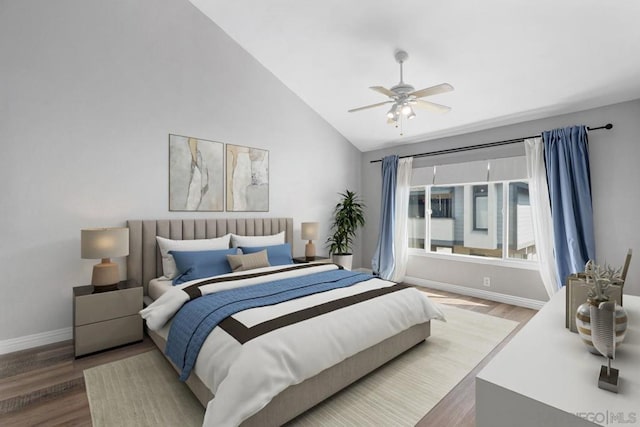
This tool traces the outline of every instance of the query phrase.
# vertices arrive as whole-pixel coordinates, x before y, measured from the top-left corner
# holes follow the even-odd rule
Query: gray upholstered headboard
[[[127,279],[140,284],[144,287],[144,295],[149,294],[147,289],[149,281],[162,275],[162,266],[161,257],[156,242],[156,236],[179,240],[213,238],[222,236],[228,233],[249,236],[259,236],[270,235],[285,231],[285,241],[293,245],[293,218],[232,218],[230,219],[183,219],[161,220],[128,220],[130,247],[127,259]]]

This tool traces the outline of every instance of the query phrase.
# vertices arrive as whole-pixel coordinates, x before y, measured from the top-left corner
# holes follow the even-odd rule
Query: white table
[[[640,425],[640,297],[624,295],[624,305],[630,322],[625,340],[616,351],[616,358],[611,365],[620,370],[620,385],[618,394],[599,389],[597,385],[601,365],[606,364],[606,359],[589,353],[583,345],[578,335],[565,328],[565,291],[563,287],[491,361],[476,377],[476,427],[576,426],[629,426]]]

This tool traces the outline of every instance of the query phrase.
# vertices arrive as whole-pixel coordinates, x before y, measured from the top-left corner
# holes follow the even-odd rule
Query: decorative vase
[[[598,306],[603,300],[588,299],[587,301],[579,306],[576,313],[576,325],[582,341],[590,352],[599,356],[600,354],[593,345],[591,335],[590,306],[593,305]],[[626,312],[622,306],[616,304],[615,312],[616,348],[620,345],[624,339],[627,328],[627,316]]]

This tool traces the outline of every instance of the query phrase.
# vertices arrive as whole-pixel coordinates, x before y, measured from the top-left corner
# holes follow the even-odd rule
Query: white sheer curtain
[[[397,178],[396,185],[395,216],[394,220],[395,226],[394,244],[395,262],[391,280],[395,282],[401,282],[405,277],[408,260],[408,209],[410,193],[412,168],[412,162],[413,158],[403,158],[398,160]]]
[[[537,137],[524,140],[527,168],[527,176],[529,180],[529,192],[532,215],[536,249],[540,270],[540,274],[546,290],[550,298],[560,287],[557,281],[557,271],[554,256],[554,232],[550,206],[542,138]]]

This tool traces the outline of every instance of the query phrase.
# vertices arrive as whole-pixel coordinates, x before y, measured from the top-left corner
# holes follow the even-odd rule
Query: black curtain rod
[[[531,136],[513,139],[467,146],[436,151],[411,155],[407,155],[399,156],[399,158],[418,157],[425,157],[468,151],[479,149],[505,145],[522,142],[526,139],[538,137],[541,135],[534,135],[536,136]],[[603,129],[607,129],[608,130],[613,128],[613,124],[609,123],[605,125],[597,127],[587,127],[587,130],[591,131]],[[371,163],[375,163],[383,161],[381,159],[369,161]]]

